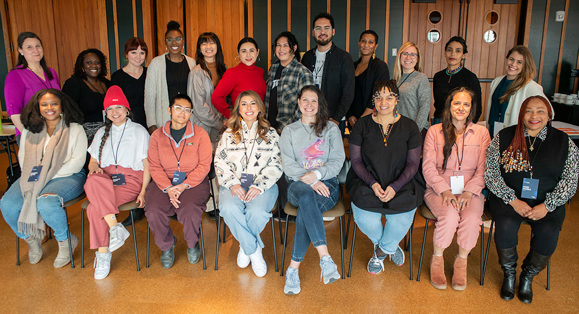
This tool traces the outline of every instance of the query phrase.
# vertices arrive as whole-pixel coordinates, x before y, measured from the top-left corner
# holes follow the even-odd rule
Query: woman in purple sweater
[[[21,32],[17,38],[18,50],[19,53],[16,67],[8,73],[5,81],[4,92],[7,112],[17,129],[15,134],[19,137],[23,128],[20,117],[21,111],[34,94],[38,91],[42,89],[54,88],[60,90],[60,84],[58,76],[54,69],[48,67],[44,58],[43,48],[41,40],[35,33],[29,32]]]

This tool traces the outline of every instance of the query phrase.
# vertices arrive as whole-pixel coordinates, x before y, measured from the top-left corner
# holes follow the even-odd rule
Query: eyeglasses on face
[[[184,39],[181,37],[178,37],[174,38],[166,38],[165,41],[170,44],[174,42],[174,41],[178,43],[179,43]]]
[[[401,53],[401,55],[405,57],[409,57],[413,59],[417,57],[419,55],[415,53],[402,52],[404,53]]]
[[[187,114],[191,114],[192,110],[192,108],[185,108],[181,106],[177,105],[173,105],[172,107],[175,111],[177,113],[182,113],[183,111]]]

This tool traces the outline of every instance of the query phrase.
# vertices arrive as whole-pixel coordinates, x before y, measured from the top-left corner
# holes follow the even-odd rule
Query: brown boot
[[[432,286],[436,288],[442,290],[447,288],[447,282],[444,271],[444,256],[437,256],[433,255],[431,261],[430,269],[431,281]]]
[[[465,289],[467,285],[467,258],[463,258],[457,255],[454,263],[454,267],[452,281],[452,287],[454,290],[461,291]]]

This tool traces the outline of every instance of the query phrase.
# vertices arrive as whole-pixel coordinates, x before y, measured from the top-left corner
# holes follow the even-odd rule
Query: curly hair
[[[94,54],[98,57],[101,66],[101,70],[97,78],[100,80],[104,79],[108,73],[107,68],[107,63],[106,65],[107,60],[106,56],[99,50],[95,48],[91,48],[83,51],[79,54],[76,60],[74,68],[73,75],[72,76],[83,79],[86,79],[86,74],[83,70],[83,65],[85,57],[90,53]]]
[[[252,97],[255,101],[257,105],[259,110],[257,118],[258,125],[257,128],[257,133],[260,138],[269,143],[269,140],[266,136],[269,131],[270,127],[269,121],[265,118],[265,114],[266,108],[259,95],[255,92],[251,90],[248,90],[243,92],[238,96],[233,109],[230,117],[227,122],[227,127],[232,130],[228,131],[233,134],[233,137],[236,144],[240,143],[242,139],[241,134],[242,127],[241,122],[242,118],[239,109],[241,102],[241,98],[248,96]]]
[[[315,132],[316,136],[320,137],[328,122],[330,117],[329,118],[328,106],[327,102],[322,91],[315,85],[306,85],[299,91],[298,99],[302,99],[301,98],[304,92],[308,91],[312,92],[316,94],[318,99],[318,110],[316,114],[316,122],[312,124]]]
[[[78,107],[74,100],[64,93],[59,90],[54,89],[44,89],[39,91],[34,95],[32,97],[23,109],[21,113],[21,118],[23,126],[32,133],[40,133],[44,128],[45,122],[40,112],[39,103],[42,97],[47,94],[51,94],[57,97],[60,101],[63,118],[66,126],[69,127],[71,123],[83,123],[83,114]]]
[[[466,120],[466,125],[473,121],[478,105],[476,101],[475,93],[470,89],[466,87],[457,87],[450,92],[445,102],[445,107],[443,112],[442,121],[442,128],[445,142],[443,148],[443,156],[444,156],[442,168],[444,172],[447,166],[448,158],[452,152],[452,148],[455,144],[456,140],[456,134],[455,132],[456,128],[452,122],[451,106],[453,101],[454,96],[462,92],[467,93],[471,98],[471,106],[469,114]]]
[[[172,20],[168,22],[167,27],[165,34],[165,38],[168,36],[169,32],[174,31],[175,31],[179,32],[182,37],[184,36],[183,33],[180,28],[180,24],[176,21]]]

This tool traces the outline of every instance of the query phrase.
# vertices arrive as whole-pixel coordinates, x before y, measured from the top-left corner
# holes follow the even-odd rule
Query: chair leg
[[[226,234],[227,226],[224,222],[223,234],[222,243],[225,243],[226,241]]]
[[[277,254],[276,245],[275,233],[274,226],[274,221],[273,216],[270,217],[271,227],[273,248],[274,254],[275,268],[275,272],[277,272],[279,271],[278,266]]]
[[[343,249],[346,250],[347,248],[347,244],[349,233],[351,220],[352,214],[350,209],[350,213],[348,217],[348,223],[347,221],[346,231],[344,239],[344,244]]]
[[[550,257],[548,261],[547,274],[547,285],[546,290],[550,290],[550,270],[551,270],[550,266],[551,262],[550,264]]]
[[[16,236],[16,265],[19,266],[20,266],[20,261],[19,257],[20,253],[19,238],[20,237]]]
[[[344,245],[343,227],[343,216],[341,216],[339,217],[340,227],[340,246],[342,249],[340,250],[341,256],[342,277],[342,279],[345,279],[345,273],[344,268],[345,270],[344,263],[344,249],[345,249]]]
[[[81,268],[84,268],[84,219],[85,209],[81,208]]]
[[[283,227],[282,229],[281,214],[281,207],[278,207],[277,216],[278,214],[278,221],[280,237],[280,244],[283,245],[284,243],[284,237],[282,231]]]
[[[217,271],[218,269],[218,259],[219,253],[220,235],[220,231],[221,219],[220,217],[216,215],[217,226],[216,235],[216,249],[215,266],[214,270]]]
[[[408,249],[409,254],[410,272],[410,279],[412,282],[413,278],[413,269],[412,244],[412,236],[414,221],[413,221],[410,228],[408,235],[408,245],[409,251]]]
[[[67,227],[67,234],[68,238],[69,252],[71,260],[71,268],[75,268],[73,254],[73,250],[71,240],[71,235],[70,228],[67,215],[67,211],[66,208],[63,208],[65,212],[66,221]]]
[[[420,281],[421,270],[423,259],[424,252],[425,246],[425,244],[427,233],[428,224],[430,220],[427,217],[424,230],[423,241],[422,245],[418,271],[417,278],[417,282]]]
[[[150,239],[150,228],[148,223],[147,232],[147,251],[146,264],[146,268],[149,268],[149,263]]]
[[[287,242],[288,229],[288,225],[289,215],[286,214],[285,231],[284,235],[282,259],[281,263],[280,276],[284,277],[284,269],[285,257]]]
[[[486,250],[484,260],[483,269],[481,277],[481,285],[484,285],[484,279],[486,272],[487,263],[488,259],[489,251],[492,235],[494,224],[494,219],[493,221],[492,219],[491,224],[489,231],[489,235],[487,241]]]
[[[480,268],[480,283],[481,287],[483,285],[482,276],[483,271],[484,255],[484,224],[481,224],[481,232],[480,236],[481,242],[481,249]]]
[[[134,244],[135,256],[136,261],[137,271],[140,271],[139,259],[138,254],[137,243],[137,239],[135,230],[134,211],[136,209],[134,209],[130,211],[130,216],[131,218]]]
[[[201,220],[200,227],[200,234],[201,246],[203,261],[203,270],[205,270],[207,269],[206,265],[205,250],[204,245],[203,230],[202,226],[202,222]]]
[[[356,223],[354,221],[353,234],[352,239],[351,250],[349,266],[348,277],[351,277],[351,273],[353,261],[353,256],[354,252],[355,242],[357,227]]]

